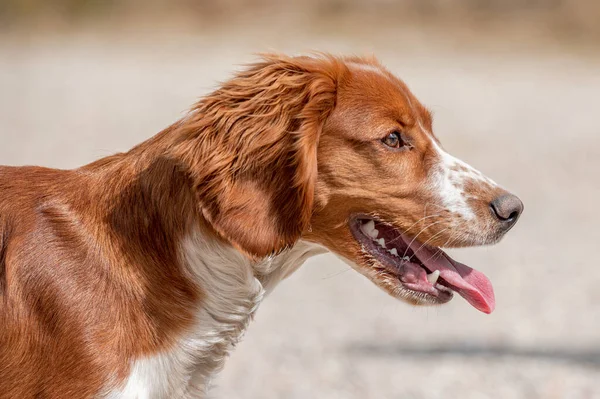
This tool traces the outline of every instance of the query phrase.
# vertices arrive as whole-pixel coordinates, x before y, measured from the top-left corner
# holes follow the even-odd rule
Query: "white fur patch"
[[[195,326],[184,336],[180,337],[175,346],[169,350],[152,356],[135,360],[132,364],[129,376],[121,386],[104,397],[110,398],[202,398],[208,389],[211,377],[222,368],[230,350],[241,338],[266,292],[270,292],[276,284],[296,270],[308,257],[325,252],[321,247],[301,241],[287,251],[254,264],[234,248],[206,238],[196,229],[184,239],[181,245],[181,261],[190,278],[198,284],[205,296],[197,311]]]
[[[459,215],[466,220],[472,219],[476,216],[466,200],[473,197],[469,193],[465,191],[465,187],[468,182],[474,182],[492,187],[498,186],[495,182],[484,175],[480,172],[461,160],[447,153],[437,144],[435,140],[431,137],[432,144],[439,157],[440,161],[433,174],[431,180],[431,185],[432,189],[438,192],[444,207],[449,211]],[[421,128],[426,131],[422,125]]]

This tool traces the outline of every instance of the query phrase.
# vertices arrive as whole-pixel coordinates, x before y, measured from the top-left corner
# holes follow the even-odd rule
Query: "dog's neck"
[[[309,257],[327,251],[319,245],[300,240],[293,247],[278,254],[259,259],[250,257],[233,248],[226,240],[213,230],[204,217],[197,201],[197,190],[202,190],[202,184],[191,177],[189,161],[190,154],[182,154],[182,145],[189,137],[189,132],[183,129],[185,118],[127,152],[99,160],[82,168],[87,171],[106,171],[96,186],[99,195],[112,211],[113,220],[124,226],[140,226],[153,224],[169,236],[174,234],[180,238],[201,235],[205,237],[204,241],[220,245],[220,249],[237,255],[228,262],[233,265],[249,264],[253,269],[255,275],[267,292],[271,291],[277,283],[288,276]],[[210,164],[210,154],[204,154],[198,150],[199,145],[195,145],[192,152],[200,158],[193,161],[198,164]],[[128,242],[146,241],[146,237],[138,237],[128,236]]]
[[[325,252],[321,247],[301,240],[293,247],[277,255],[254,262],[231,246],[225,245],[206,236],[201,229],[193,229],[184,238],[181,245],[182,267],[191,280],[195,282],[202,291],[202,300],[196,304],[194,322],[169,350],[154,356],[136,360],[124,387],[118,392],[127,398],[129,393],[139,392],[140,386],[144,386],[150,397],[201,397],[209,389],[212,377],[221,370],[231,350],[240,340],[264,297],[282,280],[298,269],[307,258]]]
[[[98,176],[97,193],[102,208],[110,211],[103,218],[114,238],[132,253],[144,254],[142,258],[131,259],[131,267],[147,279],[162,278],[156,284],[173,288],[173,296],[163,295],[158,302],[164,304],[165,315],[160,316],[171,325],[181,320],[191,320],[185,325],[170,332],[175,338],[166,337],[172,344],[153,355],[134,359],[129,377],[118,391],[124,395],[139,391],[140,386],[146,386],[150,396],[176,396],[181,393],[205,391],[212,375],[222,367],[229,352],[242,336],[262,299],[282,280],[298,269],[308,257],[326,252],[321,246],[300,240],[292,247],[277,254],[257,260],[242,253],[217,234],[201,215],[193,187],[183,164],[169,153],[167,147],[177,141],[177,132],[171,128],[127,153],[100,160],[81,169]],[[188,295],[189,287],[195,287],[196,295]],[[157,326],[156,334],[162,334],[165,328]],[[144,295],[149,298],[157,293],[149,291]],[[181,303],[187,303],[187,309],[181,309]],[[179,303],[169,308],[169,302]],[[178,280],[170,281],[171,276],[176,276]],[[163,274],[159,269],[169,270]]]

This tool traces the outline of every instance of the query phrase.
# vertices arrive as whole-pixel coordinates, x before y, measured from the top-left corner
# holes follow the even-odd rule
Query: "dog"
[[[433,305],[449,302],[455,291],[481,312],[492,313],[495,303],[491,282],[481,273],[452,259],[439,248],[494,244],[513,226],[524,209],[521,201],[476,170],[445,152],[432,131],[432,116],[403,83],[374,59],[323,54],[294,57],[270,54],[247,67],[199,102],[180,120],[130,151],[106,157],[72,171],[33,167],[0,167],[0,398],[203,398],[215,373],[221,369],[232,347],[238,342],[264,296],[312,256],[331,251],[392,296],[415,305]]]

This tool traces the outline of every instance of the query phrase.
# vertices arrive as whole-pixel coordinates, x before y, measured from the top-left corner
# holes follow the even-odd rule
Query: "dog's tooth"
[[[386,248],[385,240],[383,237],[378,240],[377,241],[380,246],[384,248]]]
[[[369,235],[370,230],[368,229],[374,227],[369,223],[372,221],[368,221],[370,222],[362,223],[360,226],[361,229],[364,234]]]
[[[391,255],[398,257],[398,253],[396,248],[392,248],[392,249],[388,251]]]
[[[439,270],[435,270],[435,271],[429,274],[427,274],[427,281],[433,285],[436,283],[440,275],[440,271]]]
[[[378,235],[378,231],[379,230],[375,229],[375,224],[373,220],[369,220],[369,221],[361,226],[362,229],[364,233],[368,236],[372,238],[376,238]]]
[[[402,260],[407,262],[410,261],[410,257],[408,256],[404,256],[402,259]]]

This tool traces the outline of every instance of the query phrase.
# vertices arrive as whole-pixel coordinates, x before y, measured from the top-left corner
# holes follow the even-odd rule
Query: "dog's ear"
[[[338,78],[344,66],[333,58],[265,56],[264,60],[239,73],[220,88],[200,101],[187,119],[182,121],[182,128],[187,131],[185,146],[193,146],[184,152],[196,185],[196,190],[203,215],[217,232],[237,248],[254,257],[268,256],[294,244],[310,223],[317,172],[317,147],[323,124],[335,105]]]

